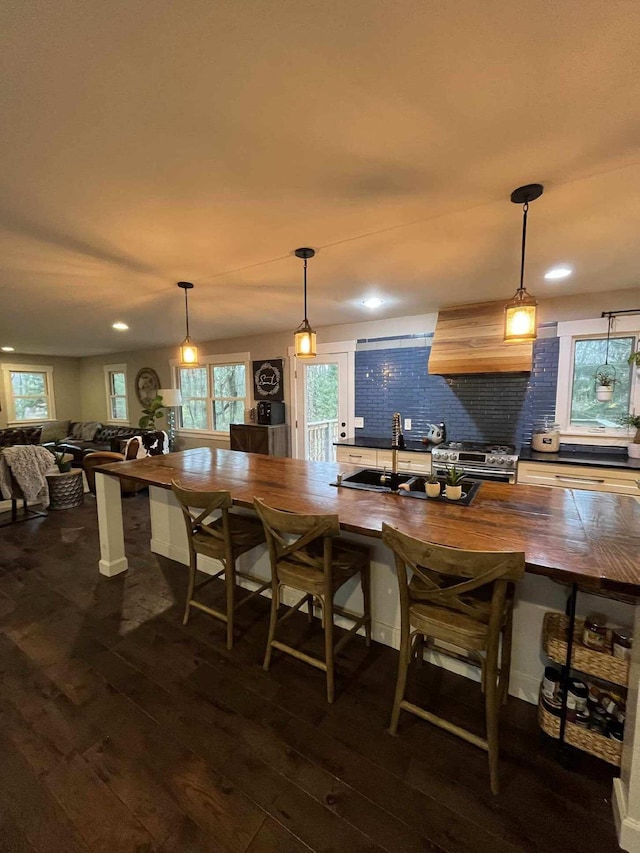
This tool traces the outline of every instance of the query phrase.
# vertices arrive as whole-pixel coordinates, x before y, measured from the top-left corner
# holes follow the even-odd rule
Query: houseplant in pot
[[[60,473],[69,473],[72,469],[72,463],[73,457],[61,450],[59,446],[60,442],[57,439],[54,444],[54,448],[52,451],[57,468]]]
[[[598,371],[596,374],[596,399],[600,402],[607,402],[611,401],[613,395],[614,381],[614,377],[609,373],[602,371]]]
[[[640,374],[640,342],[638,345],[638,349],[633,353],[629,356],[628,361],[629,365],[635,367],[637,372]]]
[[[640,459],[640,414],[629,414],[620,418],[619,423],[623,426],[636,429],[635,436],[632,442],[627,445],[628,456],[631,458],[635,458]]]
[[[463,471],[458,469],[454,465],[447,471],[445,495],[449,500],[459,500],[462,496],[462,483],[465,476]]]
[[[441,485],[436,475],[432,473],[426,481],[425,486],[425,490],[428,497],[435,498],[440,495]]]

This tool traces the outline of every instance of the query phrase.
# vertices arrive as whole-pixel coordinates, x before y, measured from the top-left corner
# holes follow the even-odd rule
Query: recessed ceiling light
[[[125,331],[129,329],[129,327],[126,323],[118,321],[112,324],[112,328],[119,331]]]
[[[362,304],[369,308],[374,309],[380,307],[383,303],[385,301],[377,297],[373,297],[368,299],[364,300]]]
[[[571,267],[565,266],[560,266],[549,269],[544,275],[545,280],[560,280],[569,277],[573,271]]]
[[[2,346],[0,349],[4,352],[11,352],[15,351],[15,348],[11,346]]]

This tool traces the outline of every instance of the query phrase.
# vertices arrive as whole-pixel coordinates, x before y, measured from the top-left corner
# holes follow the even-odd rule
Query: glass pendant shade
[[[316,357],[316,333],[310,326],[307,321],[304,321],[294,335],[294,345],[296,358],[312,358]]]
[[[187,337],[180,346],[180,366],[190,367],[199,366],[199,360],[198,347]]]
[[[518,290],[514,296],[505,306],[504,343],[522,343],[534,341],[537,337],[537,300],[523,288]]]

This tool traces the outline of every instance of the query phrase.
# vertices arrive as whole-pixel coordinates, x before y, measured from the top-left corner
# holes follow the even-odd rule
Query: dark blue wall
[[[421,339],[419,346],[413,346],[411,340],[389,342],[389,348],[357,350],[355,356],[355,415],[365,419],[365,427],[356,431],[357,436],[376,437],[390,435],[392,413],[399,410],[403,418],[412,418],[412,430],[405,437],[419,440],[427,432],[427,423],[445,421],[449,440],[507,441],[518,446],[529,442],[533,423],[543,415],[555,413],[559,338],[540,338],[534,345],[533,368],[531,374],[479,374],[442,377],[427,374],[427,366],[430,349]]]

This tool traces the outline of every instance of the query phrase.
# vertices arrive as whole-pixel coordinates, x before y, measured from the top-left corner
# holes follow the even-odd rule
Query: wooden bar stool
[[[271,582],[237,570],[236,559],[266,541],[262,525],[258,519],[229,512],[233,502],[229,491],[201,491],[184,489],[177,481],[172,480],[172,490],[180,504],[186,524],[190,554],[188,589],[183,624],[188,624],[191,608],[195,607],[227,623],[227,649],[233,648],[234,614],[238,608],[270,586]],[[222,612],[199,601],[194,597],[195,592],[222,575],[225,575],[226,595],[226,612]],[[219,572],[196,585],[197,557],[198,553],[222,562],[223,567]],[[246,594],[240,601],[236,602],[236,581],[238,577],[258,583],[260,588]],[[207,517],[220,510],[220,517],[211,522],[206,522]]]
[[[307,515],[280,511],[269,507],[257,497],[254,502],[256,511],[262,520],[269,548],[272,570],[272,599],[269,632],[263,668],[269,670],[273,647],[326,672],[328,702],[332,704],[334,697],[334,657],[362,625],[365,629],[366,644],[370,645],[371,627],[370,555],[367,547],[339,538],[339,521],[337,515]],[[316,600],[320,605],[325,636],[325,660],[320,660],[275,639],[277,627],[307,602],[310,622],[313,617],[313,605]],[[334,595],[351,578],[360,572],[364,604],[363,615],[359,616],[334,605]],[[299,602],[278,619],[280,592],[283,587],[289,587],[303,593]],[[333,646],[334,613],[354,621],[353,627]]]
[[[514,582],[523,578],[525,567],[524,553],[469,551],[437,545],[413,538],[384,523],[382,527],[384,543],[394,552],[400,594],[401,616],[401,637],[397,682],[389,733],[396,735],[401,710],[406,710],[488,751],[491,791],[498,794],[498,725],[500,704],[507,699],[511,653]],[[421,658],[423,638],[444,642],[465,651],[468,662],[481,666],[486,718],[486,740],[404,699],[408,670],[412,657],[414,640]],[[406,568],[412,569],[410,581]]]

